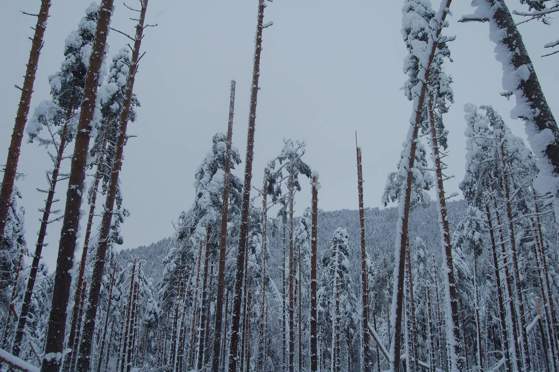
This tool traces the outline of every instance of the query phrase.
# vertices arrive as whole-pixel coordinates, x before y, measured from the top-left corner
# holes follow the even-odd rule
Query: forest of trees
[[[451,176],[445,160],[450,151],[446,116],[454,102],[453,79],[448,70],[454,38],[447,33],[453,1],[441,0],[439,9],[429,0],[402,0],[405,85],[403,91],[412,109],[405,139],[385,139],[403,144],[400,159],[386,179],[381,210],[364,207],[366,138],[355,136],[355,187],[359,199],[345,211],[322,212],[319,170],[308,160],[306,142],[287,138],[262,170],[254,167],[260,73],[265,70],[266,8],[271,1],[258,0],[252,80],[243,84],[250,88],[246,149],[243,153],[233,143],[237,82],[231,80],[228,104],[229,114],[222,131],[214,134],[195,172],[191,206],[177,217],[174,235],[156,244],[131,251],[119,250],[124,240],[121,228],[129,215],[120,181],[129,126],[142,112],[134,87],[144,54],[142,40],[154,24],[149,24],[148,0],[122,5],[136,24],[130,33],[111,27],[114,0],[102,0],[89,6],[66,41],[59,69],[49,76],[50,98],[31,107],[33,89],[48,19],[51,0],[41,0],[33,36],[3,175],[0,204],[0,371],[291,371],[452,371],[559,371],[559,233],[556,216],[559,211],[559,129],[517,25],[521,22],[541,22],[543,28],[559,10],[558,0],[520,0],[512,11],[503,0],[473,0],[473,12],[458,21],[490,24],[488,39],[496,44],[496,58],[503,66],[503,92],[494,92],[516,100],[511,116],[525,123],[528,142],[515,135],[492,101],[464,106],[465,172],[457,194],[445,190]],[[44,200],[38,225],[25,226],[18,165],[23,138],[41,147],[50,162],[45,185],[36,185]],[[56,220],[61,222],[56,268],[50,273],[42,259],[48,231]],[[107,36],[116,31],[130,43],[109,56]],[[549,40],[544,58],[555,58],[559,41]],[[36,241],[25,241],[25,229],[37,230]],[[253,176],[262,177],[262,184],[253,183]],[[65,196],[59,188],[68,185]]]

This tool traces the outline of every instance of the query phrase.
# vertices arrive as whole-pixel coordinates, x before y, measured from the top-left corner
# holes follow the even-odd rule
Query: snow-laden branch
[[[31,364],[20,358],[13,355],[5,350],[1,349],[0,350],[0,364],[4,363],[11,368],[21,371],[30,372],[39,372],[39,368]]]

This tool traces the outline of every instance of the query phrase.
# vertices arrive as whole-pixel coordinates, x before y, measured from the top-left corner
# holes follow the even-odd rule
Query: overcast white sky
[[[308,162],[321,176],[320,208],[327,210],[357,208],[354,131],[358,131],[364,155],[365,201],[367,207],[379,206],[386,177],[398,159],[412,109],[400,90],[405,78],[401,70],[405,51],[400,34],[402,1],[344,0],[277,0],[267,8],[265,19],[275,24],[265,31],[256,135],[255,181],[258,186],[264,164],[281,150],[283,137],[306,140]],[[226,130],[229,80],[237,79],[237,99],[234,143],[244,154],[257,1],[173,0],[151,0],[148,11],[149,23],[159,23],[159,28],[150,31],[143,44],[147,52],[137,78],[136,91],[142,104],[137,121],[130,130],[137,136],[126,147],[122,181],[126,206],[132,212],[124,227],[125,248],[148,244],[173,233],[172,223],[192,202],[194,171],[208,150],[213,132]],[[454,62],[448,68],[454,78],[455,104],[445,120],[450,133],[449,172],[457,176],[446,184],[450,193],[456,191],[464,166],[464,103],[492,104],[508,118],[511,104],[497,94],[501,91],[501,69],[495,60],[486,24],[457,24],[459,16],[472,12],[468,1],[454,1],[450,33],[458,37],[451,46]],[[3,50],[0,68],[0,161],[4,161],[19,97],[12,85],[21,83],[30,45],[27,39],[33,21],[18,10],[35,12],[39,5],[39,0],[1,0],[0,5],[0,44]],[[56,71],[61,63],[65,36],[75,28],[91,0],[53,0],[32,102],[32,110],[42,100],[48,98],[48,76]],[[42,197],[34,188],[46,186],[44,171],[49,165],[44,149],[25,143],[19,169],[25,176],[18,184],[24,198],[28,246],[33,251]],[[559,27],[530,24],[520,27],[553,112],[559,113],[559,56],[541,60],[544,43],[558,38]],[[52,270],[56,260],[60,225],[52,225],[49,230],[45,260]],[[120,1],[115,1],[116,8],[111,26],[132,32],[133,25]],[[110,37],[109,57],[126,43],[123,37],[113,33]],[[309,191],[306,187],[297,201],[300,210],[308,205]],[[508,120],[515,133],[524,135],[523,124]],[[65,196],[67,185],[59,185],[58,196]],[[512,8],[518,7],[517,1],[508,1]]]

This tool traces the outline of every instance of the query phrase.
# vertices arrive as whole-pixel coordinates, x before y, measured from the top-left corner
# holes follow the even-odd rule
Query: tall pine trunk
[[[140,48],[143,37],[145,17],[149,0],[142,0],[140,13],[136,29],[130,67],[125,89],[125,98],[119,118],[119,134],[112,166],[111,173],[100,230],[99,240],[89,293],[86,315],[83,327],[83,335],[80,345],[78,364],[78,370],[89,370],[91,351],[101,284],[105,265],[106,255],[110,239],[110,230],[112,222],[113,210],[117,192],[119,176],[123,161],[123,151],[126,140],[126,134],[129,116],[133,95],[134,83],[140,57]]]
[[[288,231],[289,235],[288,268],[288,331],[289,337],[288,342],[289,346],[288,363],[288,368],[289,372],[294,372],[295,368],[295,319],[295,274],[294,251],[294,177],[292,173],[290,173],[288,182],[289,196],[288,204],[289,204],[288,220],[289,226]]]
[[[503,227],[500,214],[497,207],[496,201],[494,201],[494,206],[498,229],[499,229],[499,237],[504,270],[505,272],[505,276],[504,280],[506,285],[506,290],[508,293],[508,301],[509,306],[510,326],[512,333],[512,341],[508,341],[514,346],[511,357],[516,365],[515,370],[521,370],[522,362],[520,346],[518,342],[520,340],[518,328],[517,315],[514,299],[513,286],[513,280],[510,273],[508,254],[506,247]]]
[[[410,335],[410,355],[408,355],[408,363],[413,371],[417,371],[419,366],[418,361],[418,335],[417,337],[418,329],[416,317],[416,309],[414,293],[413,275],[412,272],[411,255],[408,248],[407,259],[407,273],[408,293],[409,315],[410,317],[409,321],[411,326],[409,331]]]
[[[214,328],[212,368],[212,372],[219,372],[220,359],[221,355],[221,335],[223,311],[223,303],[225,288],[225,267],[228,231],[227,227],[229,216],[230,173],[231,171],[231,152],[233,128],[235,99],[235,92],[236,82],[232,79],[230,89],[229,113],[228,120],[226,154],[224,168],[224,185],[222,199],[222,204],[220,234],[217,289]]]
[[[443,245],[443,255],[445,263],[445,269],[447,277],[444,281],[447,306],[445,306],[446,314],[447,343],[450,355],[450,368],[452,372],[456,369],[461,371],[465,368],[464,364],[465,356],[462,360],[462,348],[460,344],[461,335],[459,313],[459,304],[457,288],[457,284],[454,272],[454,268],[453,255],[450,230],[444,185],[443,167],[440,154],[439,139],[435,122],[435,116],[432,99],[428,101],[428,117],[433,161],[435,166],[435,170],[439,213],[439,219]]]
[[[361,148],[356,145],[358,198],[359,212],[360,236],[361,270],[362,307],[361,326],[362,324],[362,353],[363,367],[366,371],[372,369],[372,365],[370,349],[370,345],[368,327],[369,298],[368,289],[368,272],[367,257],[365,235],[365,216],[363,196],[363,180],[362,157]]]
[[[34,31],[31,48],[26,67],[26,71],[25,75],[19,103],[4,170],[2,185],[0,191],[0,241],[4,239],[4,232],[11,203],[13,190],[16,177],[21,146],[33,91],[34,82],[39,60],[40,53],[43,46],[43,39],[47,24],[49,9],[51,4],[51,0],[42,0],[40,9],[37,15],[37,21]]]
[[[262,227],[262,256],[261,263],[262,261],[261,272],[261,293],[260,316],[259,339],[258,353],[257,366],[257,370],[261,371],[265,368],[266,356],[266,347],[268,342],[267,325],[267,304],[266,299],[268,274],[267,273],[267,208],[268,210],[267,201],[268,192],[267,194],[268,180],[265,173],[263,184],[262,195],[262,219],[261,223]]]
[[[15,356],[19,356],[21,343],[23,338],[26,324],[31,304],[33,292],[37,274],[39,269],[39,264],[44,246],[44,242],[47,234],[47,228],[49,223],[51,211],[54,201],[55,192],[60,172],[60,168],[63,158],[66,146],[68,126],[69,125],[70,115],[67,115],[62,131],[50,180],[50,185],[44,207],[36,245],[22,305],[18,321],[14,340],[12,348],[12,352]]]
[[[233,300],[233,311],[231,331],[231,340],[229,350],[229,364],[228,368],[230,372],[236,372],[238,359],[239,330],[241,314],[241,296],[243,288],[243,280],[245,268],[244,264],[248,237],[249,223],[250,202],[254,147],[254,139],[256,119],[256,110],[259,87],[260,67],[260,63],[262,47],[263,22],[265,5],[263,0],[258,0],[258,13],[254,60],[251,89],[251,97],[249,115],[249,123],[248,128],[246,157],[241,216],[241,223],[239,235],[238,251],[236,267],[235,286]]]
[[[318,178],[315,174],[312,179],[312,213],[311,217],[312,221],[311,234],[311,309],[310,316],[310,347],[311,369],[312,372],[318,372],[318,319],[317,296],[317,266],[318,222]]]
[[[507,322],[505,304],[502,285],[497,247],[495,236],[495,231],[491,213],[488,203],[485,206],[485,211],[488,227],[491,245],[495,279],[495,284],[497,289],[497,293],[499,309],[499,317],[501,332],[501,340],[504,347],[503,354],[504,352],[505,363],[507,372],[512,372],[513,368],[509,343]]]
[[[209,285],[209,270],[211,251],[211,246],[210,242],[211,236],[211,226],[207,225],[206,230],[205,253],[204,262],[204,270],[202,284],[202,291],[201,314],[199,330],[198,345],[197,370],[201,370],[204,363],[205,352],[206,320],[208,314],[206,310],[208,306],[209,297],[208,299]]]
[[[505,154],[504,138],[498,138],[497,149],[501,167],[501,179],[500,181],[504,195],[505,210],[508,224],[508,229],[510,244],[510,250],[512,261],[513,282],[515,291],[511,295],[511,301],[514,299],[518,308],[518,316],[522,349],[518,352],[522,351],[524,366],[524,370],[531,370],[530,353],[528,343],[528,338],[526,328],[525,309],[520,278],[520,270],[518,262],[518,257],[514,219],[510,188],[510,167]]]
[[[392,360],[394,372],[400,372],[402,323],[403,313],[404,282],[405,262],[406,251],[409,238],[409,223],[413,182],[413,170],[415,164],[418,134],[426,102],[428,88],[426,84],[437,49],[437,43],[431,40],[427,50],[425,63],[423,75],[421,81],[421,88],[418,96],[414,103],[413,116],[411,126],[409,130],[407,143],[409,147],[409,153],[407,154],[406,175],[406,180],[403,189],[403,200],[400,200],[400,219],[398,235],[398,241],[395,254],[396,261],[394,279],[392,314],[394,331],[392,332],[394,336],[392,347],[392,352],[393,356]],[[438,39],[442,31],[452,0],[442,0],[441,8],[436,17],[436,29],[433,35],[434,40]]]
[[[45,351],[42,363],[42,372],[57,371],[62,363],[66,322],[66,317],[71,281],[71,272],[79,224],[82,195],[90,138],[91,124],[96,102],[99,74],[105,52],[105,46],[112,12],[113,0],[103,0],[100,7],[95,37],[84,87],[84,98],[82,102],[70,172],[63,223],[61,233],[51,308],[49,317]]]

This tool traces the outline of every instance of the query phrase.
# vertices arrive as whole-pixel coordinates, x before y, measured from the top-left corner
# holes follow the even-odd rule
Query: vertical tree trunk
[[[514,221],[513,208],[511,199],[510,186],[509,167],[505,152],[504,139],[499,139],[500,146],[498,152],[498,156],[501,164],[502,174],[501,181],[504,194],[505,209],[508,224],[508,228],[512,261],[513,282],[516,295],[511,292],[511,300],[515,298],[518,308],[518,315],[520,327],[520,333],[522,344],[522,350],[524,366],[524,370],[531,370],[530,353],[528,343],[528,338],[526,330],[525,308],[522,294],[522,290],[520,278],[520,270],[518,262],[518,256],[516,242],[516,235]]]
[[[221,348],[223,352],[225,351],[227,343],[228,318],[229,300],[229,291],[226,292],[225,307],[225,314],[224,312],[225,317],[223,327],[223,333],[222,346]],[[222,371],[225,370],[226,357],[222,357],[220,362]]]
[[[498,211],[496,202],[494,200],[494,205],[497,224],[499,227],[499,237],[501,249],[501,253],[503,260],[503,265],[505,272],[505,278],[506,288],[509,298],[508,305],[509,303],[509,315],[511,319],[510,325],[512,329],[512,337],[513,339],[511,343],[514,347],[512,353],[512,358],[516,364],[516,370],[521,370],[522,362],[520,346],[518,342],[520,338],[519,337],[517,315],[514,300],[513,286],[509,266],[504,237],[503,227],[499,211]]]
[[[241,216],[236,273],[233,311],[231,334],[231,339],[229,353],[229,372],[236,372],[238,357],[239,328],[241,315],[241,297],[244,273],[245,269],[244,265],[249,226],[249,216],[253,158],[254,148],[254,137],[255,131],[257,99],[259,87],[260,65],[262,46],[263,20],[265,7],[264,0],[258,0],[258,15],[257,28],[251,90],[251,101],[250,103],[246,158]]]
[[[536,222],[538,234],[537,235],[540,242],[540,248],[539,246],[541,260],[543,265],[543,276],[548,300],[546,304],[550,313],[554,337],[555,349],[559,355],[559,324],[556,311],[555,302],[552,291],[550,273],[548,265],[545,240],[543,235],[542,226],[540,218],[540,210],[536,192],[534,192],[534,201],[536,218]]]
[[[201,319],[200,322],[198,342],[198,347],[197,370],[201,370],[203,366],[204,360],[206,325],[207,314],[206,309],[208,300],[208,280],[209,270],[211,251],[211,246],[210,242],[211,236],[211,226],[207,225],[206,230],[205,253],[204,264],[204,269],[202,285]]]
[[[368,326],[369,299],[368,294],[368,271],[366,246],[365,237],[365,216],[363,196],[363,178],[362,159],[361,148],[356,145],[357,169],[357,180],[359,213],[360,233],[361,272],[362,306],[362,315],[361,319],[362,329],[362,358],[365,370],[370,370],[372,367]]]
[[[310,347],[311,369],[312,372],[318,372],[318,321],[317,298],[317,260],[318,216],[318,178],[315,174],[312,179],[312,213],[311,217],[312,221],[311,240],[311,302],[310,325]]]
[[[333,287],[334,291],[333,295],[334,307],[332,330],[332,372],[339,372],[340,370],[340,331],[341,316],[340,311],[340,300],[341,284],[338,277],[339,275],[341,256],[339,253],[339,247],[336,247],[336,252],[334,270],[334,283]]]
[[[451,311],[446,317],[447,323],[452,321],[452,324],[447,324],[447,342],[449,347],[451,367],[451,371],[457,369],[461,371],[465,369],[462,353],[462,348],[459,341],[461,336],[459,313],[459,305],[457,289],[457,284],[454,272],[454,266],[449,222],[448,221],[448,211],[446,205],[446,199],[444,187],[444,179],[438,141],[439,135],[435,123],[435,115],[431,98],[428,103],[428,109],[432,154],[435,170],[439,211],[440,226],[443,243],[443,252],[445,259],[445,269],[447,277],[444,282],[446,287],[445,290],[446,300],[451,306],[445,306],[446,311]]]
[[[0,240],[4,240],[4,232],[12,197],[13,189],[16,177],[21,145],[27,120],[39,58],[43,43],[43,39],[47,24],[49,9],[51,4],[51,0],[42,0],[40,9],[37,17],[37,21],[34,31],[31,48],[26,67],[26,71],[25,75],[19,103],[4,170],[2,185],[0,191]]]
[[[301,247],[299,244],[298,248],[298,254],[297,252],[298,258],[297,262],[298,264],[298,275],[297,279],[298,287],[297,293],[298,303],[298,317],[297,315],[298,323],[298,371],[303,371],[303,351],[302,332],[303,334],[302,325],[302,299],[303,301],[302,294],[302,268]]]
[[[197,334],[196,329],[198,318],[197,314],[198,308],[199,297],[200,289],[200,285],[201,263],[203,248],[204,245],[200,244],[196,265],[195,283],[194,296],[194,300],[191,309],[192,309],[191,324],[189,341],[188,360],[188,368],[194,367],[194,363],[195,349]]]
[[[23,338],[25,328],[31,304],[34,287],[46,236],[52,207],[54,202],[55,191],[60,172],[60,168],[66,146],[69,116],[68,114],[62,130],[62,132],[59,143],[50,181],[50,185],[44,207],[34,254],[28,279],[20,314],[18,320],[15,336],[12,348],[12,352],[15,356],[19,356],[21,342]]]
[[[145,17],[149,0],[141,0],[141,9],[136,29],[134,44],[129,73],[126,84],[125,91],[125,99],[119,119],[119,132],[115,155],[112,166],[111,174],[99,236],[99,241],[88,299],[88,304],[83,329],[83,336],[80,345],[80,353],[78,363],[78,370],[88,370],[91,356],[91,352],[93,333],[95,326],[96,316],[101,284],[109,241],[110,230],[112,222],[113,210],[117,192],[119,176],[123,161],[123,151],[126,139],[126,134],[129,114],[133,96],[134,83],[140,57],[140,49],[143,36]]]
[[[116,269],[113,269],[111,274],[109,287],[108,292],[108,301],[107,308],[105,316],[103,332],[103,336],[102,337],[98,355],[97,367],[96,371],[101,372],[101,367],[103,360],[103,352],[105,347],[107,331],[111,310],[112,300],[112,293],[114,285],[116,278]]]
[[[78,311],[76,321],[77,326],[74,334],[74,338],[72,342],[73,348],[79,345],[81,327],[80,326],[83,314],[83,309],[85,302],[85,297],[87,284],[85,280],[82,280],[81,286],[80,295],[79,299],[75,299],[75,302],[77,302]],[[77,350],[72,349],[69,354],[69,364],[66,368],[70,371],[74,369],[76,365],[77,355]]]
[[[504,297],[502,288],[502,284],[499,265],[499,260],[497,252],[497,248],[491,212],[487,203],[485,206],[485,211],[489,233],[491,244],[495,279],[495,283],[497,290],[499,309],[499,319],[502,333],[501,335],[502,345],[504,345],[504,351],[505,363],[507,372],[512,372],[513,370],[512,360],[510,350],[509,338],[508,337],[505,304]],[[513,362],[516,364],[516,360]]]
[[[288,219],[289,226],[288,231],[289,235],[288,270],[288,308],[289,338],[289,347],[288,368],[289,372],[294,372],[295,368],[295,318],[295,277],[294,248],[294,177],[292,173],[290,173],[288,182],[289,204],[289,214]]]
[[[474,251],[474,286],[475,308],[475,313],[476,335],[476,347],[477,351],[476,356],[476,360],[478,368],[482,371],[484,370],[484,364],[482,342],[482,334],[480,321],[479,302],[478,286],[477,282],[478,270],[478,257]]]
[[[138,290],[139,286],[138,281],[134,281],[133,286],[132,309],[130,320],[130,334],[128,339],[127,352],[127,356],[126,371],[130,372],[132,368],[134,358],[135,342],[137,331],[137,322],[138,294]],[[138,277],[141,269],[141,262],[138,267]]]
[[[231,152],[233,128],[235,99],[235,92],[236,82],[232,79],[230,89],[230,97],[227,135],[226,154],[224,168],[224,185],[222,199],[222,204],[220,234],[217,289],[214,328],[212,367],[212,372],[219,372],[219,368],[221,352],[220,348],[221,344],[221,339],[223,300],[225,288],[225,267],[227,243],[227,225],[229,217],[230,172],[231,168]]]
[[[266,297],[268,280],[267,273],[267,194],[267,190],[268,182],[265,174],[263,183],[262,204],[262,245],[261,288],[261,296],[259,340],[257,366],[257,371],[263,371],[265,365],[266,355],[266,346],[268,341],[267,328],[267,308]]]
[[[129,291],[127,301],[127,305],[125,315],[125,321],[123,326],[120,355],[119,358],[120,371],[123,372],[125,368],[126,357],[127,349],[127,341],[129,337],[130,327],[130,323],[132,308],[133,285],[134,281],[136,266],[136,262],[135,260],[132,267],[132,271],[130,279]]]
[[[426,311],[427,313],[427,336],[429,340],[429,372],[436,372],[435,344],[434,333],[432,318],[432,313],[431,292],[430,287],[427,287],[426,293],[427,307]]]
[[[60,366],[64,343],[66,316],[71,280],[71,272],[78,228],[79,224],[83,185],[85,176],[85,169],[88,153],[91,128],[97,93],[99,72],[103,60],[108,29],[112,13],[113,0],[103,0],[100,7],[95,38],[89,63],[89,67],[85,77],[84,96],[81,108],[70,172],[64,217],[61,233],[51,308],[46,339],[45,355],[42,362],[42,372],[57,371]]]
[[[409,299],[408,297],[409,307],[409,311],[411,327],[410,331],[410,343],[411,341],[410,355],[408,355],[408,363],[413,371],[418,371],[418,346],[419,348],[418,342],[417,331],[416,310],[414,294],[413,287],[413,279],[411,263],[411,255],[408,247],[407,258],[407,265],[408,287]]]

